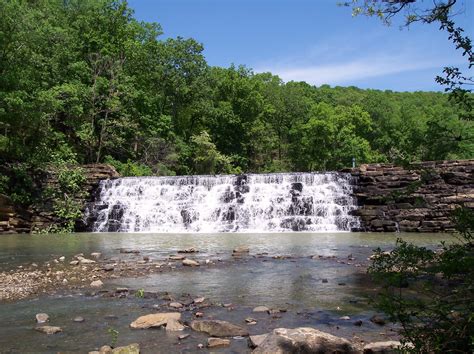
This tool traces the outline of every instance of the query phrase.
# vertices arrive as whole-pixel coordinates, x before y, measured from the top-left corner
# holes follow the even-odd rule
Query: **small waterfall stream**
[[[196,232],[277,232],[300,231],[316,232],[323,231],[348,231],[359,226],[359,220],[349,213],[356,208],[355,200],[352,196],[352,175],[343,173],[280,173],[278,174],[253,174],[229,176],[136,177],[102,181],[99,188],[99,198],[87,208],[85,215],[86,220],[93,232],[148,232],[165,233]]]

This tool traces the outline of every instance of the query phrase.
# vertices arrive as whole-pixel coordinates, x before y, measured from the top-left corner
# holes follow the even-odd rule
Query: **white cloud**
[[[256,72],[265,72],[269,71],[280,76],[285,81],[305,81],[311,84],[316,85],[328,84],[333,85],[352,84],[357,81],[365,79],[419,70],[434,68],[441,68],[447,64],[446,61],[440,60],[417,60],[410,56],[392,56],[381,55],[368,58],[360,59],[353,59],[347,62],[331,63],[324,63],[311,65],[298,63],[291,64],[287,62],[281,65],[279,64],[264,66],[255,69]]]

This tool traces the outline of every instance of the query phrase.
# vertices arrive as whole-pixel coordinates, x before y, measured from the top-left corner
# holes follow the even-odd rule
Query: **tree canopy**
[[[153,174],[157,175],[328,170],[350,166],[353,156],[359,163],[474,157],[473,124],[465,119],[466,109],[439,92],[399,92],[359,89],[355,87],[312,86],[303,82],[285,82],[271,73],[255,73],[245,66],[210,67],[203,56],[203,45],[191,38],[163,38],[160,24],[137,21],[125,0],[44,0],[38,1],[0,0],[0,147],[0,159],[3,164],[23,163],[33,167],[59,162],[78,163],[111,162],[126,174]]]

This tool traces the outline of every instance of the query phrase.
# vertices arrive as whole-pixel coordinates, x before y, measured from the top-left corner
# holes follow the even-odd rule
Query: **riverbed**
[[[446,234],[358,233],[228,233],[214,234],[82,233],[67,235],[7,235],[0,238],[0,271],[5,272],[28,272],[32,264],[53,274],[58,268],[62,277],[68,278],[70,268],[82,270],[80,265],[68,265],[79,253],[88,259],[92,253],[102,253],[96,263],[84,268],[84,272],[105,283],[99,288],[90,288],[90,277],[70,279],[39,290],[21,299],[12,299],[0,302],[0,346],[3,352],[27,352],[90,351],[106,344],[124,345],[135,342],[140,343],[142,352],[195,352],[199,344],[206,343],[207,336],[187,328],[179,334],[161,329],[135,330],[129,328],[129,324],[139,316],[156,312],[169,311],[170,300],[184,304],[180,311],[185,324],[196,318],[196,312],[202,312],[201,319],[215,319],[228,321],[248,328],[251,335],[267,333],[276,327],[313,327],[356,342],[397,339],[397,325],[388,323],[384,325],[374,323],[369,319],[378,312],[371,306],[371,299],[377,289],[366,273],[370,255],[377,246],[387,251],[394,247],[397,238],[401,237],[416,244],[436,248],[441,240],[452,239]],[[48,324],[62,327],[62,333],[47,335],[34,331],[36,313],[46,312],[50,317]],[[221,349],[226,352],[250,352],[245,338],[232,339],[230,347]],[[170,259],[170,255],[179,255],[200,262],[199,267],[184,267],[179,259]],[[231,251],[240,246],[248,246],[249,252],[235,256]],[[205,297],[204,306],[192,306],[192,298]],[[259,313],[252,312],[255,306],[267,306],[271,311]],[[116,265],[113,270],[105,272],[101,267],[110,264]],[[84,317],[84,322],[73,322],[76,316]],[[184,333],[191,335],[185,339],[177,338]],[[249,325],[249,317],[256,322]],[[185,250],[198,251],[183,254]]]

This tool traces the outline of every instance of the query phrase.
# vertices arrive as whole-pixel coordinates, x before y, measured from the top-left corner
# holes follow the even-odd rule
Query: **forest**
[[[164,38],[160,24],[137,21],[125,0],[66,0],[10,1],[0,0],[0,19],[0,164],[21,169],[63,164],[111,163],[123,175],[168,175],[335,170],[351,166],[354,157],[357,164],[373,162],[404,162],[428,160],[472,158],[474,154],[474,126],[472,121],[463,119],[464,109],[443,92],[399,92],[361,89],[354,87],[313,86],[304,82],[285,82],[271,73],[256,73],[246,66],[214,67],[207,64],[202,44],[191,38]],[[11,177],[0,174],[0,193],[11,188]]]

